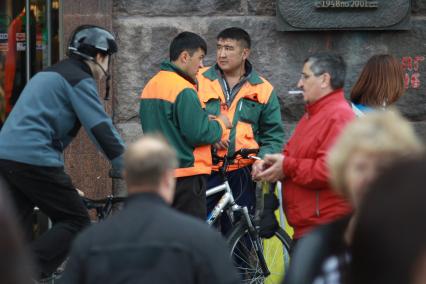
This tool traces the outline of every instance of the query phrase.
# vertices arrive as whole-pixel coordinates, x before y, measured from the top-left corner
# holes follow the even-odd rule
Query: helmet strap
[[[82,53],[76,50],[73,50],[72,52],[77,55],[78,55],[87,60],[91,61],[100,67],[106,78],[106,93],[104,97],[104,100],[109,100],[110,82],[110,77],[111,79],[110,73],[105,70],[97,61],[95,58]],[[107,63],[110,64],[110,61]]]
[[[106,89],[105,87],[106,92],[104,98],[104,100],[109,100],[110,82],[110,77],[111,79],[110,73],[105,70],[94,58],[92,58],[92,62],[99,66],[99,67],[103,72],[105,76],[106,80]]]

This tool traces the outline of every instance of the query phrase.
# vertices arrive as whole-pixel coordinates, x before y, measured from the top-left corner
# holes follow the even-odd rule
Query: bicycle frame
[[[267,266],[262,250],[262,245],[258,233],[246,206],[242,207],[236,204],[228,181],[226,175],[226,171],[229,160],[225,155],[222,166],[220,170],[223,177],[223,183],[217,186],[207,190],[206,195],[208,197],[214,194],[225,191],[220,199],[207,218],[207,224],[212,225],[218,217],[222,214],[224,210],[230,208],[228,214],[232,224],[235,220],[233,213],[238,211],[242,212],[242,220],[246,225],[249,233],[253,241],[253,245],[260,262],[260,266],[265,277],[271,274]],[[250,157],[255,159],[259,159],[261,158],[255,157]]]
[[[207,190],[206,195],[208,197],[212,195],[220,192],[225,191],[221,198],[208,216],[207,219],[207,224],[212,225],[218,217],[222,214],[224,209],[230,204],[231,211],[228,213],[232,223],[234,222],[234,218],[233,213],[238,211],[242,211],[244,218],[249,226],[249,227],[255,229],[249,215],[247,207],[242,207],[235,203],[235,201],[231,189],[227,180],[225,180],[223,184],[217,186]]]
[[[224,209],[230,204],[231,211],[228,214],[231,220],[231,223],[234,223],[234,219],[233,212],[242,211],[245,220],[250,230],[254,233],[255,229],[253,223],[249,215],[247,207],[242,207],[235,203],[235,201],[228,181],[226,177],[226,169],[229,161],[227,157],[222,161],[224,162],[220,171],[222,173],[224,182],[222,184],[207,190],[206,197],[208,197],[212,195],[220,192],[225,191],[221,198],[208,216],[207,219],[207,224],[212,225],[218,217],[222,214]],[[241,149],[240,151],[246,150],[248,155],[251,149]],[[250,156],[250,158],[261,159],[256,156]]]
[[[228,181],[226,179],[223,184],[217,186],[207,190],[206,195],[208,197],[212,195],[220,192],[225,191],[225,192],[220,199],[207,218],[207,224],[212,225],[215,221],[223,212],[226,207],[230,204],[231,210],[229,216],[233,224],[234,218],[233,213],[238,211],[242,211],[244,219],[249,229],[253,233],[257,233],[252,221],[249,215],[247,207],[243,207],[236,204]]]
[[[217,218],[219,216],[220,216],[223,211],[228,204],[231,204],[232,211],[236,211],[240,209],[241,207],[236,204],[228,182],[226,179],[223,184],[219,185],[208,190],[207,189],[206,196],[208,197],[212,195],[220,192],[225,191],[221,198],[216,205],[207,218],[207,224],[212,225]],[[231,215],[231,220],[233,223],[233,215]]]
[[[230,209],[229,216],[231,220],[231,223],[234,223],[234,218],[233,213],[237,211],[242,211],[242,216],[247,226],[249,233],[253,238],[253,244],[260,260],[260,265],[265,276],[269,276],[270,272],[266,264],[262,251],[261,244],[259,240],[258,233],[249,215],[247,206],[242,207],[235,203],[235,202],[229,183],[226,179],[223,184],[217,186],[207,190],[206,195],[207,197],[220,192],[224,191],[224,193],[216,205],[207,218],[208,225],[212,225],[215,221],[223,212],[226,207],[230,204]]]

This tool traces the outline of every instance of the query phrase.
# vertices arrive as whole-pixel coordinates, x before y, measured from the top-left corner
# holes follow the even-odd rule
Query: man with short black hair
[[[231,27],[220,32],[217,37],[216,64],[198,74],[199,86],[199,96],[202,102],[206,104],[206,109],[212,116],[221,114],[227,116],[233,125],[232,129],[224,131],[220,140],[214,146],[219,156],[232,155],[241,148],[259,149],[258,156],[262,157],[266,154],[281,153],[284,136],[279,102],[273,86],[264,78],[257,73],[248,59],[251,51],[251,40],[249,34],[243,29],[236,27]],[[228,167],[227,177],[237,203],[242,206],[247,206],[250,212],[254,213],[255,199],[255,184],[252,179],[251,175],[255,175],[262,167],[263,161],[254,161],[250,159],[237,159]],[[214,165],[212,174],[209,179],[209,188],[222,183],[221,177],[218,171],[218,165]],[[211,196],[208,201],[210,211],[221,196]],[[226,224],[222,222],[222,226],[226,232]]]
[[[346,215],[351,211],[349,204],[332,190],[329,180],[329,175],[325,159],[330,148],[347,123],[354,118],[354,114],[344,96],[343,89],[346,71],[346,67],[342,57],[328,53],[312,55],[305,60],[301,76],[297,86],[303,90],[303,95],[306,106],[306,112],[296,127],[282,154],[266,155],[264,159],[265,167],[256,177],[271,182],[282,180],[284,189],[283,194],[284,202],[283,206],[289,223],[294,229],[294,240],[298,239],[318,225],[330,222]]]
[[[67,284],[84,284],[101,283],[105,284],[128,283],[138,283],[215,284],[235,284],[241,282],[231,263],[229,250],[224,240],[219,233],[208,227],[206,223],[176,211],[169,207],[173,200],[175,182],[174,173],[178,163],[175,151],[161,138],[150,135],[145,136],[129,146],[124,158],[124,176],[128,189],[129,197],[123,210],[105,221],[89,228],[78,237],[74,245],[61,282]]]
[[[207,50],[206,43],[199,35],[189,32],[182,32],[174,38],[170,46],[170,60],[164,61],[161,66],[161,71],[154,76],[146,85],[142,91],[140,105],[140,116],[143,132],[148,133],[161,133],[178,153],[179,163],[175,172],[175,177],[177,178],[176,191],[173,207],[188,214],[204,219],[206,218],[206,177],[211,173],[211,160],[210,145],[219,141],[223,131],[231,126],[229,121],[224,115],[208,116],[203,109],[197,94],[197,85],[196,76]]]

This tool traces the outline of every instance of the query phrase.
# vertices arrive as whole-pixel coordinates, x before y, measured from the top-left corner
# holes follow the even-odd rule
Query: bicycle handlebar
[[[81,197],[87,209],[95,209],[101,207],[102,207],[107,203],[113,204],[123,202],[126,200],[126,197],[120,197],[108,196],[108,197],[101,199],[92,199],[85,197]]]
[[[259,149],[249,149],[243,148],[239,150],[234,154],[236,158],[237,155],[241,155],[244,158],[249,158],[249,155],[252,154],[257,154],[259,151]]]
[[[232,156],[228,156],[226,155],[222,157],[217,155],[216,151],[213,151],[213,158],[218,160],[219,161],[224,161],[226,158],[229,162],[229,160],[233,160],[237,158],[237,156],[241,156],[244,160],[245,159],[249,158],[249,155],[252,154],[257,154],[259,150],[260,149],[255,149],[241,148],[241,149],[235,152],[234,153]]]
[[[257,154],[259,150],[260,149],[249,149],[243,148],[237,151],[231,156],[226,155],[222,157],[218,156],[214,150],[212,159],[213,157],[214,164],[216,164],[221,161],[224,163],[220,166],[219,170],[224,178],[225,178],[225,173],[229,165],[238,156],[240,156],[244,159],[248,159],[250,154]]]

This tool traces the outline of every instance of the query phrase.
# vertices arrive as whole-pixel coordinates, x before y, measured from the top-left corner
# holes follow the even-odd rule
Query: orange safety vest
[[[203,68],[198,73],[197,77],[199,85],[198,95],[203,103],[207,106],[207,110],[209,110],[208,105],[212,100],[219,100],[220,104],[220,113],[225,114],[232,123],[234,129],[228,129],[222,133],[222,140],[230,140],[230,143],[234,145],[234,152],[242,148],[259,149],[259,145],[255,138],[255,134],[252,127],[258,128],[259,118],[261,111],[261,107],[267,103],[273,90],[273,86],[268,81],[261,77],[258,78],[262,81],[254,84],[247,81],[235,96],[230,106],[228,107],[218,78],[213,80],[205,76],[204,72],[212,72],[207,70],[210,68]],[[236,161],[228,167],[228,171],[232,171],[244,167],[253,163],[253,159],[241,159]],[[217,155],[224,156],[228,151],[226,150],[219,150]],[[213,170],[218,170],[219,165],[213,166]]]
[[[141,101],[151,99],[163,101],[165,103],[174,104],[178,95],[186,89],[191,89],[196,92],[195,86],[175,72],[162,70],[153,77],[144,88],[141,95]],[[175,169],[175,177],[180,177],[191,176],[201,174],[210,174],[212,162],[211,155],[211,145],[204,145],[202,146],[193,147],[193,151],[192,153],[194,162],[192,166],[188,167],[183,167]],[[163,134],[171,145],[174,147],[178,154],[178,157],[183,154],[180,147],[184,144],[186,148],[191,147],[186,142],[182,136],[171,135],[171,132],[175,133],[179,131],[174,123],[172,119],[168,119],[166,113],[160,117],[165,119],[161,121],[155,121],[151,124],[146,126],[146,128],[155,129]],[[143,108],[141,103],[141,116],[142,126],[144,123],[144,115],[149,116],[149,113],[143,114]],[[191,106],[185,106],[190,112]],[[161,112],[161,109],[151,110],[154,111]]]

